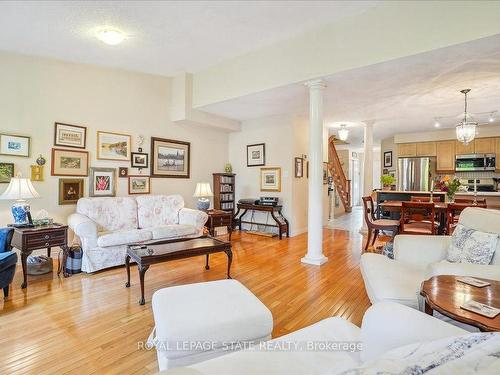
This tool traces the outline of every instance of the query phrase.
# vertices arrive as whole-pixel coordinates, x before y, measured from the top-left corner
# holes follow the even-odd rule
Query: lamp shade
[[[18,200],[36,198],[41,197],[34,188],[32,184],[30,179],[26,178],[17,177],[13,177],[4,193],[0,195],[0,199],[5,200]]]
[[[201,183],[197,183],[195,192],[193,196],[196,197],[208,197],[213,196],[210,185],[208,182],[199,182]]]

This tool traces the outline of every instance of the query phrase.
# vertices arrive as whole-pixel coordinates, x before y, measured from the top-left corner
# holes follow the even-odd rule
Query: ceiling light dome
[[[340,140],[345,141],[347,140],[348,136],[349,130],[347,129],[345,124],[341,124],[340,127],[340,129],[338,131],[338,136]]]
[[[464,112],[462,121],[456,125],[456,134],[457,140],[465,144],[466,145],[470,143],[475,138],[476,134],[476,128],[478,123],[474,121],[471,115],[467,113],[467,95],[470,91],[470,89],[465,89],[460,91],[460,92],[464,94]]]
[[[120,44],[126,37],[126,35],[121,31],[117,29],[111,28],[103,28],[97,32],[97,38],[103,42],[104,43],[112,46]]]

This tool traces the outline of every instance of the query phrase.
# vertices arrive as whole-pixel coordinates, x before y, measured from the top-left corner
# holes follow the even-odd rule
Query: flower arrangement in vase
[[[446,192],[448,202],[453,202],[456,193],[459,189],[461,185],[460,180],[456,177],[451,177],[448,175],[446,175],[440,179],[435,185],[435,188],[439,189],[441,191]]]

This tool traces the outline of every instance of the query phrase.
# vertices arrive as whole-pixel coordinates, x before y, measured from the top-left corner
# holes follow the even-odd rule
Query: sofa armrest
[[[68,217],[68,225],[74,232],[78,236],[82,238],[88,238],[97,239],[98,235],[98,231],[97,224],[92,220],[86,216],[76,213],[72,214]]]
[[[186,224],[195,226],[198,229],[202,229],[207,221],[209,216],[203,211],[186,208],[182,208],[179,212],[179,224]]]
[[[394,259],[424,268],[428,266],[431,263],[438,262],[446,258],[447,250],[451,241],[451,236],[404,235],[396,235],[394,242]]]
[[[427,269],[427,274],[428,278],[439,275],[444,275],[467,276],[498,280],[500,281],[500,266],[496,265],[485,265],[462,263],[452,263],[447,261],[443,261],[430,264]]]
[[[374,360],[386,352],[395,348],[423,341],[427,341],[464,334],[468,332],[436,318],[409,307],[400,304],[388,302],[381,302],[375,304],[367,310],[363,318],[361,332],[361,337],[363,345],[363,350],[361,356],[363,362]]]

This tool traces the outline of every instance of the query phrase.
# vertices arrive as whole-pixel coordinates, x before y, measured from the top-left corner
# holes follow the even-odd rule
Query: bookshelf
[[[235,174],[225,173],[213,173],[214,201],[214,209],[222,210],[234,214],[235,210]]]

